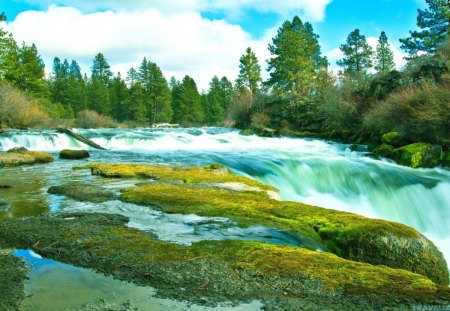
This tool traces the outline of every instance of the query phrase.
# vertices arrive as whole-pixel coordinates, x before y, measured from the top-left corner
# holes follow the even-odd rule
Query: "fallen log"
[[[107,149],[86,138],[78,134],[77,134],[71,130],[66,128],[58,128],[57,131],[61,133],[63,133],[79,141],[96,149],[104,150],[108,150]]]

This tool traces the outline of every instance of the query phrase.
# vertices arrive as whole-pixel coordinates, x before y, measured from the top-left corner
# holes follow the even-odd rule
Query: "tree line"
[[[442,89],[448,82],[448,50],[449,4],[447,0],[426,0],[428,7],[424,10],[418,10],[417,20],[420,31],[410,31],[410,37],[401,39],[402,47],[408,54],[408,63],[402,71],[397,71],[386,33],[381,31],[375,52],[368,44],[365,36],[357,28],[349,34],[345,43],[340,46],[343,56],[337,63],[342,69],[338,76],[330,72],[328,59],[322,55],[319,39],[310,22],[304,22],[297,16],[283,23],[268,48],[272,56],[267,61],[270,78],[262,82],[260,64],[253,50],[249,47],[240,59],[238,79],[233,83],[226,77],[213,77],[206,92],[200,93],[193,78],[186,75],[180,82],[173,77],[168,81],[157,64],[144,57],[138,68],[131,68],[124,77],[119,73],[114,75],[106,58],[102,53],[98,53],[93,60],[89,77],[81,72],[79,64],[74,60],[54,58],[51,76],[46,77],[44,64],[35,45],[17,44],[12,36],[0,28],[0,82],[5,94],[13,93],[9,88],[14,87],[33,99],[37,106],[54,119],[72,119],[88,110],[121,122],[138,125],[146,125],[160,123],[175,123],[185,126],[216,125],[227,125],[256,130],[271,128],[287,133],[295,131],[321,132],[333,130],[366,132],[375,131],[379,132],[396,130],[409,135],[413,126],[417,132],[424,120],[416,120],[421,116],[430,114],[429,104],[411,108],[417,94],[433,88]],[[401,109],[409,111],[410,119],[394,124],[387,122],[378,122],[377,118],[388,120]],[[435,126],[434,133],[442,139],[447,139],[441,132],[446,130],[439,117],[432,113]],[[435,99],[439,104],[433,109],[441,111],[444,107],[440,99]],[[0,125],[11,126],[5,117],[0,118]],[[0,112],[7,99],[0,100]],[[393,105],[385,103],[395,101],[396,95],[398,104]],[[6,19],[3,13],[0,20]]]

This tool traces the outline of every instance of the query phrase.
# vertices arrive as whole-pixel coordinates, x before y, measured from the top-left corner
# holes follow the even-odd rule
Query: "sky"
[[[77,61],[88,75],[93,57],[99,52],[104,54],[114,72],[121,72],[123,77],[131,67],[138,67],[144,57],[160,66],[168,80],[172,75],[181,80],[186,74],[194,78],[200,90],[206,90],[213,75],[226,76],[234,82],[239,72],[239,59],[247,47],[251,47],[255,52],[263,69],[263,77],[268,78],[266,60],[271,57],[267,47],[283,22],[297,15],[305,22],[310,22],[318,35],[323,54],[327,56],[333,71],[338,71],[336,60],[343,58],[338,46],[344,43],[348,34],[357,27],[374,48],[381,32],[386,31],[398,68],[405,63],[398,39],[408,36],[409,30],[416,29],[417,9],[427,7],[424,0],[190,0],[0,0],[0,12],[5,12],[8,19],[4,27],[12,34],[18,43],[35,43],[46,66],[46,70],[50,73],[54,57]]]

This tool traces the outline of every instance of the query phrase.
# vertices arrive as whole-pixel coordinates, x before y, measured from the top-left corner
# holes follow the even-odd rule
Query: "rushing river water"
[[[280,189],[281,199],[302,202],[323,207],[352,212],[370,217],[392,220],[412,226],[431,239],[439,248],[450,263],[450,171],[441,168],[427,169],[413,169],[368,157],[366,152],[350,151],[349,146],[315,139],[267,138],[240,135],[238,131],[220,128],[194,128],[190,129],[123,129],[77,130],[77,132],[106,148],[106,151],[89,149],[91,157],[88,161],[163,164],[199,164],[220,163],[231,168],[236,173],[250,177]],[[90,175],[88,171],[72,171],[70,167],[87,161],[66,161],[57,159],[54,163],[27,167],[2,169],[0,179],[1,183],[14,185],[12,189],[0,194],[0,218],[36,215],[52,210],[94,211],[97,207],[89,203],[82,203],[45,193],[48,187],[71,181],[90,182],[117,189],[125,186],[123,181],[104,179]],[[195,215],[166,215],[155,211],[145,214],[136,206],[115,201],[104,203],[102,211],[119,212],[130,217],[130,226],[152,231],[162,239],[186,244],[203,239],[239,238],[259,240],[271,240],[277,243],[297,244],[291,237],[264,227],[254,227],[244,231],[223,219],[216,219],[217,226],[206,225],[204,219]],[[5,150],[22,145],[30,150],[48,151],[56,155],[62,149],[87,149],[85,145],[53,130],[0,133],[0,150]],[[321,248],[315,244],[307,248]]]

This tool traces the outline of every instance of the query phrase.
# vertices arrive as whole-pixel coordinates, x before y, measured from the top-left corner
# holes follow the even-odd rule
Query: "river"
[[[67,210],[92,210],[97,208],[90,203],[82,203],[45,193],[48,187],[66,182],[75,181],[100,183],[114,189],[124,187],[123,181],[107,180],[92,176],[86,171],[72,171],[71,166],[88,161],[66,161],[57,159],[58,152],[63,149],[88,149],[91,154],[89,161],[161,164],[187,164],[202,165],[212,163],[219,163],[229,167],[237,174],[241,174],[278,188],[282,199],[303,202],[308,204],[360,214],[369,217],[396,221],[413,227],[432,240],[450,263],[450,171],[442,168],[424,169],[413,169],[397,165],[387,160],[377,160],[369,157],[363,146],[359,146],[358,151],[351,151],[349,145],[314,139],[284,138],[268,138],[241,135],[238,131],[223,128],[140,129],[116,129],[74,130],[109,150],[94,150],[63,134],[48,130],[42,131],[21,131],[0,133],[0,150],[4,151],[17,146],[23,146],[30,150],[46,151],[55,154],[55,163],[27,167],[2,169],[1,184],[12,184],[15,190],[1,199],[9,202],[10,208],[0,212],[0,218],[31,216],[50,211]],[[157,227],[154,233],[163,239],[186,244],[203,239],[232,238],[239,237],[259,240],[266,235],[265,228],[253,228],[254,232],[241,232],[231,225],[228,232],[201,227],[202,219],[194,215],[164,215],[156,213],[144,215],[139,207],[118,202],[105,204],[103,210],[121,213],[130,217],[133,226],[145,230]],[[288,241],[290,237],[278,237]]]

